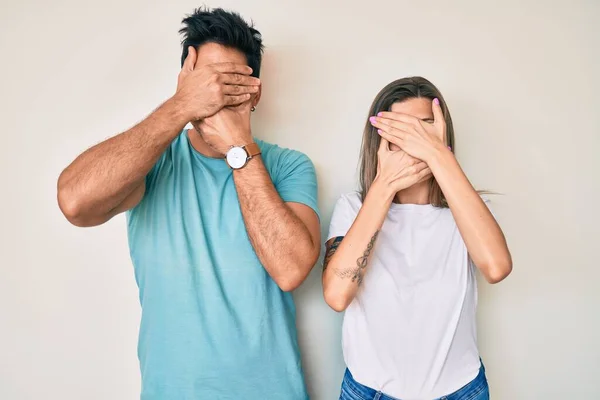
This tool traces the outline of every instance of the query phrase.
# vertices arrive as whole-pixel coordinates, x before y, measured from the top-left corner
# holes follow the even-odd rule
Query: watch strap
[[[248,157],[251,158],[260,154],[261,154],[261,150],[257,143],[253,142],[244,146],[243,146],[247,153],[248,153]]]

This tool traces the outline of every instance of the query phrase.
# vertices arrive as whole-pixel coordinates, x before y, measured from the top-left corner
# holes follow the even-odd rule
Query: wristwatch
[[[225,159],[230,168],[235,170],[243,168],[248,162],[252,158],[262,153],[258,145],[254,142],[243,146],[233,146],[227,151]]]

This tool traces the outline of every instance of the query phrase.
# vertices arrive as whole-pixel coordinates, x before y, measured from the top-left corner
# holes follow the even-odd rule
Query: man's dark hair
[[[255,29],[252,23],[248,24],[238,13],[227,11],[221,8],[210,10],[206,8],[199,8],[182,20],[184,27],[179,32],[183,37],[182,42],[183,50],[181,60],[182,67],[188,53],[188,47],[193,46],[197,48],[206,43],[216,43],[227,47],[236,49],[244,53],[247,59],[247,64],[252,68],[254,77],[259,77],[263,48],[262,37],[259,31]]]

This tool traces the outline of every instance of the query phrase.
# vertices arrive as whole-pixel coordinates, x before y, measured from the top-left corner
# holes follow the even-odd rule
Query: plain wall
[[[255,136],[305,152],[314,160],[318,173],[324,235],[337,196],[356,188],[356,168],[362,130],[372,98],[389,81],[409,75],[425,75],[441,89],[452,111],[457,137],[457,157],[475,186],[503,193],[492,198],[492,206],[506,234],[514,259],[514,271],[506,281],[494,287],[480,282],[479,337],[494,400],[600,399],[600,298],[597,290],[600,274],[598,259],[600,178],[599,173],[600,3],[596,1],[462,1],[226,1],[208,4],[233,9],[254,20],[267,45],[262,73],[264,92],[252,124]],[[103,2],[2,0],[0,18],[1,207],[0,211],[0,400],[137,399],[140,385],[136,348],[140,310],[122,215],[98,228],[82,229],[69,226],[56,205],[56,179],[63,168],[84,149],[134,125],[174,92],[179,66],[180,19],[201,3],[182,1],[107,0]],[[330,311],[322,299],[319,265],[295,294],[302,354],[311,398],[319,400],[337,399],[344,366],[339,345],[342,316]]]

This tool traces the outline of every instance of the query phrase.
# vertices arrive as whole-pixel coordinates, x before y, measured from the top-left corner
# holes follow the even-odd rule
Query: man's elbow
[[[287,273],[282,275],[276,279],[274,279],[277,284],[282,291],[286,292],[290,292],[298,288],[304,281],[307,277],[315,263],[313,262],[305,262],[303,263],[299,263],[294,267],[290,269]]]
[[[289,275],[283,276],[276,280],[276,283],[280,289],[284,292],[291,292],[298,288],[302,283],[306,277],[306,274],[301,275],[297,273],[290,273]]]
[[[74,195],[65,187],[61,185],[60,180],[57,191],[57,199],[59,208],[67,220],[73,225],[79,227],[90,227],[102,223],[102,221],[98,221],[85,214],[81,199]]]
[[[67,220],[72,224],[76,226],[85,226],[85,222],[82,216],[82,210],[81,201],[77,197],[70,194],[68,189],[61,185],[60,180],[57,191],[57,197],[58,205],[61,211]]]
[[[301,255],[302,260],[298,261],[289,261],[288,264],[295,265],[291,268],[289,268],[287,273],[275,280],[280,289],[285,292],[290,292],[298,288],[304,281],[318,260],[320,249],[317,247],[303,252]]]

